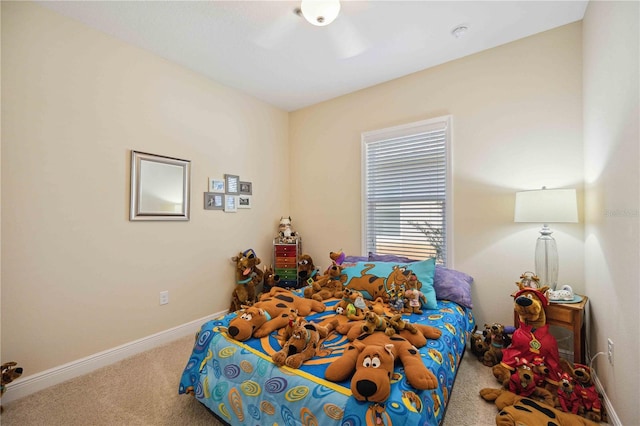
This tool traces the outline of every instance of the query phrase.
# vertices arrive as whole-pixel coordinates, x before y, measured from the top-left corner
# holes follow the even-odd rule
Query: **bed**
[[[231,425],[354,425],[376,424],[375,412],[381,410],[390,423],[420,425],[438,425],[442,422],[459,364],[465,350],[469,334],[475,325],[470,297],[471,278],[465,274],[439,267],[432,272],[431,287],[438,292],[421,314],[404,315],[405,320],[437,327],[443,333],[438,340],[428,340],[427,345],[419,349],[423,362],[437,378],[439,387],[432,390],[416,390],[407,382],[402,364],[396,364],[390,397],[381,405],[357,401],[351,394],[350,381],[334,383],[324,379],[324,372],[329,364],[339,356],[348,343],[346,337],[334,332],[327,337],[316,357],[306,362],[298,369],[279,367],[272,362],[271,355],[281,348],[276,332],[260,339],[252,338],[244,342],[235,341],[226,332],[228,324],[237,314],[231,313],[203,324],[181,378],[179,393],[191,393],[220,419]],[[335,318],[337,299],[330,299],[324,302],[327,308],[323,313],[313,313],[306,317],[308,321],[323,324]],[[361,270],[361,265],[354,265],[356,271]],[[302,296],[303,288],[297,291]]]

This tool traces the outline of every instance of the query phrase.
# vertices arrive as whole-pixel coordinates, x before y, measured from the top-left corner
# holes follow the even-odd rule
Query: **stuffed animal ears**
[[[392,358],[394,358],[393,351],[392,353],[393,347],[393,345],[391,344],[386,344],[384,347],[386,351],[390,354]]]

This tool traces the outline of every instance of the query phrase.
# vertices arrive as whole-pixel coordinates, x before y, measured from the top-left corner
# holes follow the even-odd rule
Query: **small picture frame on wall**
[[[204,208],[207,210],[223,210],[225,205],[225,195],[223,194],[211,192],[204,192]]]
[[[224,211],[227,212],[236,212],[238,207],[238,197],[233,195],[227,195],[225,196],[224,205]]]
[[[237,208],[240,209],[250,209],[252,205],[252,197],[249,195],[247,195],[242,194],[238,196],[238,203]]]
[[[224,175],[225,179],[225,192],[226,194],[237,195],[239,194],[239,176],[235,175],[227,174]]]
[[[225,191],[225,181],[220,179],[209,178],[209,192],[218,193],[224,193]]]
[[[243,181],[239,181],[239,193],[242,194],[248,195],[252,195],[252,182]]]

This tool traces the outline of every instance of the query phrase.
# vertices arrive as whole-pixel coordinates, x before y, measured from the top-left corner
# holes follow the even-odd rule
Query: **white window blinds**
[[[436,257],[437,263],[447,265],[447,216],[449,205],[450,166],[448,158],[451,116],[438,118],[362,134],[363,162],[363,196],[364,204],[363,233],[365,253],[369,252],[400,255],[415,259]]]

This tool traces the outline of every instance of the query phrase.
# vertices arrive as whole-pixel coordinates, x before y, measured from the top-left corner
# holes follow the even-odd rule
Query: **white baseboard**
[[[89,356],[30,376],[22,377],[7,385],[6,393],[2,397],[3,405],[54,385],[91,372],[137,354],[174,341],[180,338],[196,333],[205,322],[226,314],[226,310],[219,313],[213,314],[155,334]]]
[[[593,373],[593,380],[597,390],[603,397],[604,408],[608,418],[608,424],[615,426],[623,426],[615,411],[611,402],[608,398],[604,389],[596,374],[592,369]]]

